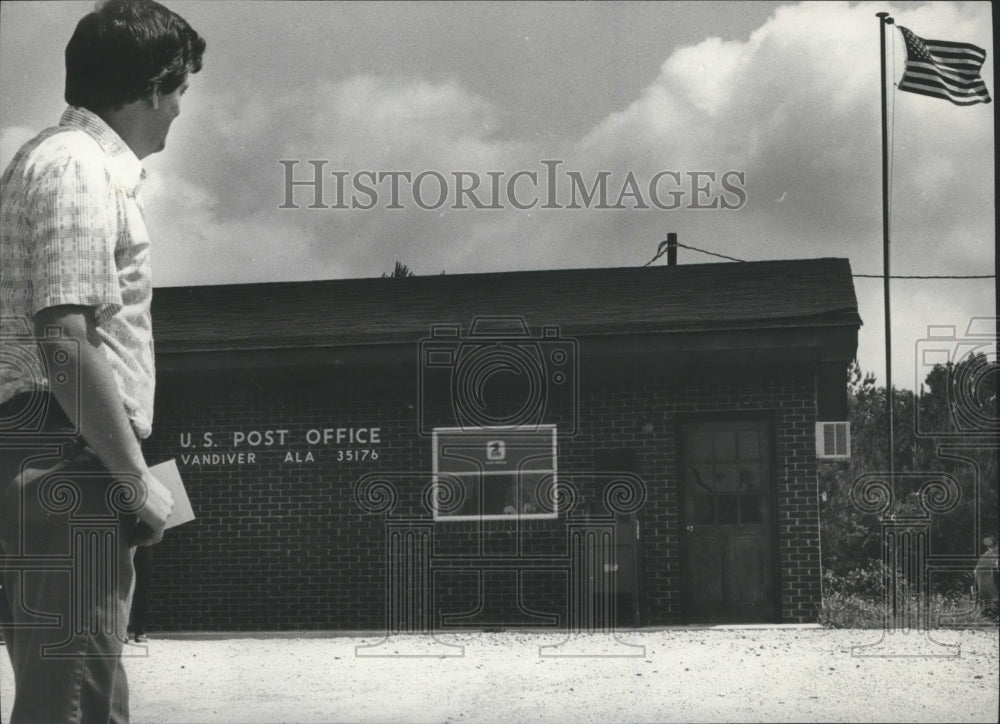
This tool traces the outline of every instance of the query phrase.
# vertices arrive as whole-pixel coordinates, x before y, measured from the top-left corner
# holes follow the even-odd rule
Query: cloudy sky
[[[464,3],[169,2],[208,40],[204,71],[194,76],[164,153],[148,158],[147,208],[154,241],[157,285],[379,276],[400,259],[418,274],[553,268],[635,266],[647,263],[668,232],[677,232],[681,243],[745,260],[846,256],[857,274],[882,273],[878,11],[886,10],[920,36],[978,44],[988,55],[983,77],[995,97],[989,3],[677,2],[651,3]],[[995,248],[993,104],[964,107],[891,89],[893,275],[972,275],[993,273]],[[0,5],[0,162],[5,165],[21,142],[57,119],[62,109],[63,50],[73,28],[93,2],[4,2]],[[893,372],[896,385],[912,388],[918,375],[914,350],[931,325],[954,326],[962,339],[971,317],[995,315],[995,280],[893,281]],[[862,366],[884,378],[882,283],[877,279],[855,279],[863,319],[859,355]],[[901,77],[906,51],[896,30],[888,36],[891,80]],[[720,259],[681,248],[680,264],[715,263]],[[323,188],[286,183],[311,179],[318,167]]]

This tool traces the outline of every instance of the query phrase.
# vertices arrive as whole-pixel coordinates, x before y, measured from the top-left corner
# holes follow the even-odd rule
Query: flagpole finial
[[[888,12],[880,12],[875,15],[883,20],[881,21],[886,24],[895,24],[893,19]]]

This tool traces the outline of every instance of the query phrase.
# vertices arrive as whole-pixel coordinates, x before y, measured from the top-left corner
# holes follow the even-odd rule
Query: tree
[[[965,555],[980,553],[978,538],[997,531],[997,441],[980,433],[996,427],[997,417],[996,371],[980,353],[954,364],[935,366],[928,374],[919,397],[909,390],[896,390],[893,396],[893,443],[894,471],[901,474],[943,472],[958,482],[959,496],[954,509],[931,517],[931,553]],[[850,500],[851,485],[862,475],[887,471],[886,448],[886,388],[876,386],[874,375],[863,373],[855,361],[848,372],[848,414],[851,425],[852,457],[849,461],[820,464],[819,479],[822,501],[821,532],[825,570],[839,577],[881,558],[881,521],[878,515],[862,513]]]
[[[415,276],[415,274],[403,263],[397,260],[392,274],[383,273],[381,278],[406,278]]]

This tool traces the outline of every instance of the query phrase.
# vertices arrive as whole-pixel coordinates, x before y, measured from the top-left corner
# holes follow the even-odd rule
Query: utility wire
[[[962,279],[995,279],[997,275],[890,275],[890,279],[917,279],[921,280]],[[747,262],[749,260],[733,257],[677,242],[676,246],[712,256],[738,262]],[[667,250],[667,242],[665,241],[660,244],[654,257],[643,266],[648,266],[661,257]],[[882,279],[885,275],[879,274],[851,274],[856,278],[873,278]]]
[[[890,275],[890,279],[914,279],[923,280],[946,279],[995,279],[997,275]],[[883,278],[883,275],[865,274],[853,274],[852,277],[863,278]]]
[[[676,246],[699,252],[705,254],[737,262],[746,262],[747,260],[725,255],[676,242]],[[667,250],[667,242],[665,241],[660,244],[654,257],[643,266],[648,266],[662,256]]]
[[[678,242],[676,246],[696,251],[709,255],[733,261],[742,262],[746,262],[747,260],[729,256],[682,244]]]

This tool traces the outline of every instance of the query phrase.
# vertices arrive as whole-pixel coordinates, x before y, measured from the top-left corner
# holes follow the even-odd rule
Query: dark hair
[[[145,96],[157,85],[162,93],[171,93],[183,83],[188,73],[197,73],[201,68],[206,43],[183,18],[153,0],[107,0],[81,19],[65,50],[66,74],[65,99],[68,104],[97,112],[104,109],[116,108]]]

